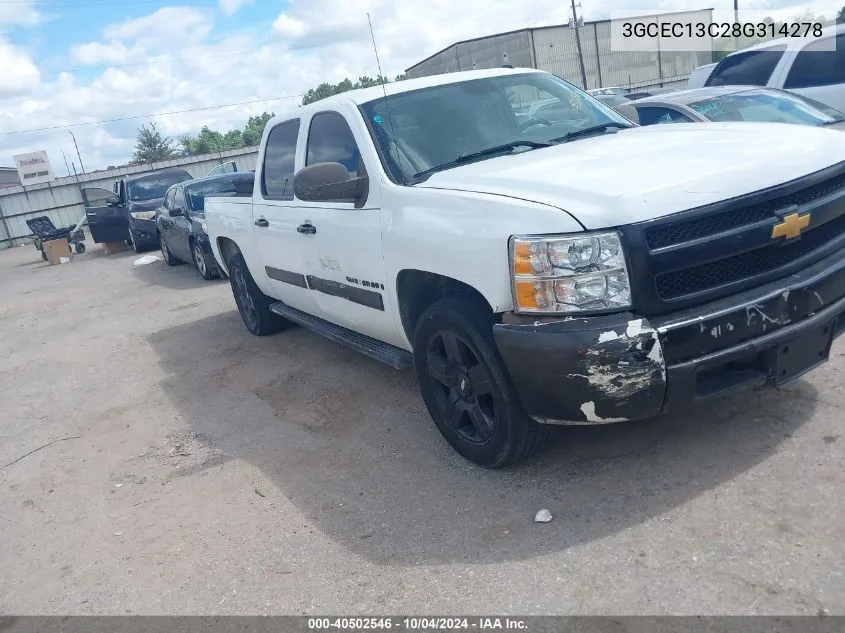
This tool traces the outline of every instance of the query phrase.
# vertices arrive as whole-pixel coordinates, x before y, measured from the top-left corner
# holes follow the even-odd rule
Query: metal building
[[[575,29],[567,25],[529,28],[458,42],[434,54],[406,70],[406,77],[412,78],[466,70],[499,67],[505,65],[536,68],[553,73],[580,87],[588,89],[616,86],[633,88],[660,87],[682,87],[693,68],[712,62],[712,43],[709,51],[662,51],[659,38],[644,39],[637,41],[641,51],[611,51],[611,20],[584,22],[578,29],[586,79],[586,87],[582,80]],[[711,23],[713,9],[706,9],[636,17],[637,22],[654,22],[658,24],[670,22]]]

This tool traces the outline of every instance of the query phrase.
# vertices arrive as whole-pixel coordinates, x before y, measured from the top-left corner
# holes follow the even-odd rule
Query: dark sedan
[[[671,123],[710,122],[778,122],[818,126],[827,126],[845,130],[845,114],[826,105],[796,94],[776,89],[750,86],[722,86],[688,90],[636,100],[630,103],[636,109],[640,125]]]
[[[174,185],[167,190],[162,205],[157,211],[155,220],[162,255],[168,265],[172,266],[191,261],[204,279],[209,280],[220,277],[220,271],[217,266],[206,231],[204,213],[204,200],[206,196],[213,195],[217,196],[231,194],[243,189],[251,191],[255,174],[235,172],[199,179]]]

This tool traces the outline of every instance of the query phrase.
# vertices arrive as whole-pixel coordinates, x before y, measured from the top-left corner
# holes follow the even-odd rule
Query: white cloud
[[[22,49],[11,44],[0,37],[0,99],[25,95],[30,93],[36,89],[40,82],[39,71],[28,54]]]
[[[124,64],[130,61],[133,55],[132,50],[122,42],[118,41],[111,41],[107,42],[90,42],[76,45],[71,48],[71,58],[78,63],[89,65],[100,64]]]
[[[321,82],[378,74],[366,14],[371,14],[383,70],[390,77],[455,41],[530,26],[565,23],[569,17],[568,5],[557,0],[537,0],[516,5],[510,0],[370,0],[294,0],[264,33],[221,33],[225,19],[214,30],[212,13],[185,6],[169,6],[142,17],[105,27],[98,41],[77,43],[68,54],[75,64],[114,66],[103,71],[41,77],[28,53],[0,39],[0,131],[12,131],[163,113],[155,119],[161,132],[174,137],[198,131],[204,125],[224,131],[243,127],[248,117],[266,111],[280,112],[297,106],[300,98],[173,114],[164,113],[303,93]],[[148,119],[73,127],[87,169],[123,163],[130,157],[138,126]],[[12,153],[47,148],[55,164],[61,164],[61,150],[75,154],[69,134],[64,130],[0,136],[0,164],[10,163]],[[585,20],[608,17],[611,9],[641,9],[634,0],[596,0],[585,7]],[[667,11],[691,0],[660,0]],[[237,0],[220,0],[220,11],[234,10]],[[781,8],[792,0],[772,0]]]
[[[16,2],[4,2],[0,3],[0,25],[5,26],[34,26],[40,22],[42,17],[40,13],[36,10],[36,0],[20,0]]]
[[[172,47],[174,42],[195,42],[202,41],[211,31],[213,24],[212,19],[208,13],[191,7],[179,6],[172,6],[160,9],[149,15],[139,18],[133,18],[122,23],[106,27],[103,31],[103,36],[108,40],[120,40],[137,42],[149,46],[164,44]]]
[[[253,1],[251,0],[218,0],[218,4],[221,10],[225,15],[230,16],[237,12],[242,7]]]

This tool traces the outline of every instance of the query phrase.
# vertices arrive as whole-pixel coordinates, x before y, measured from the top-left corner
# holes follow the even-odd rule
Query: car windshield
[[[827,106],[809,101],[797,95],[760,90],[754,90],[730,94],[712,98],[689,104],[691,108],[710,120],[720,122],[736,121],[753,122],[778,122],[809,125],[824,125],[845,119],[845,114]]]
[[[537,150],[552,142],[559,142],[569,133],[593,127],[596,134],[614,132],[633,125],[607,105],[551,74],[534,72],[514,74],[458,82],[401,93],[362,104],[361,110],[368,123],[375,142],[380,148],[389,175],[396,182],[409,184],[421,179],[416,175],[449,168],[468,161],[492,158],[502,154]],[[566,140],[584,137],[579,135]],[[491,152],[491,148],[502,148]]]
[[[234,180],[231,178],[226,178],[191,184],[185,187],[185,191],[188,205],[194,216],[198,216],[204,214],[204,198],[210,195],[235,191]]]
[[[129,200],[135,202],[140,202],[163,198],[168,189],[173,185],[191,179],[191,176],[186,172],[179,171],[154,174],[128,183],[127,187]]]

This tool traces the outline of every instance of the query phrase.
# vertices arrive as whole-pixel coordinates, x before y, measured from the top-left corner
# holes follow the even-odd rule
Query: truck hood
[[[556,207],[568,212],[587,229],[597,229],[642,221],[717,202],[781,184],[845,161],[845,145],[841,131],[800,125],[776,123],[688,123],[637,127],[541,149],[486,160],[435,173],[418,187],[503,195]]]

